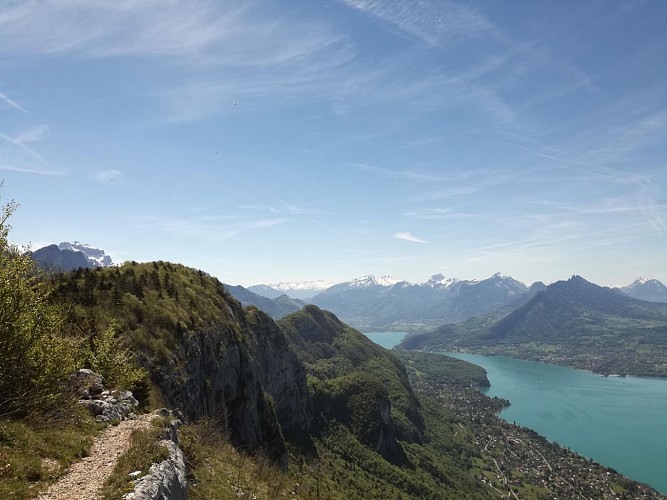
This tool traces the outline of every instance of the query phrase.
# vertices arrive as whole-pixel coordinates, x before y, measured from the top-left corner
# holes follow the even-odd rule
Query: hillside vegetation
[[[404,367],[396,357],[355,330],[339,321],[335,316],[314,306],[308,306],[301,311],[279,321],[279,325],[287,334],[291,344],[305,363],[309,374],[309,389],[313,397],[314,415],[313,434],[320,459],[320,472],[335,479],[336,483],[317,484],[322,478],[309,478],[306,483],[312,488],[326,488],[326,498],[399,498],[406,496],[413,498],[484,498],[488,494],[470,474],[475,449],[464,440],[454,439],[454,426],[457,419],[443,411],[430,400],[413,392]]]
[[[217,423],[213,427],[241,450],[258,450],[281,468],[288,464],[286,449],[292,449],[289,468],[299,479],[301,495],[328,498],[447,498],[466,494],[475,499],[488,495],[470,473],[474,450],[467,441],[453,438],[456,418],[412,391],[403,365],[397,358],[327,312],[310,305],[276,323],[254,307],[243,309],[216,279],[184,266],[161,262],[139,264],[130,262],[118,268],[76,271],[52,277],[57,301],[67,308],[70,322],[92,333],[91,342],[111,327],[147,374],[153,399],[178,407],[195,422],[203,418]],[[234,378],[226,366],[246,350],[249,357],[236,368],[248,370],[233,390],[220,381],[223,372]],[[190,441],[190,451],[194,458],[208,456],[208,465],[216,461]],[[212,349],[218,353],[205,362],[202,355]],[[248,384],[257,384],[257,395],[248,394]],[[286,364],[293,373],[287,381],[283,379]],[[219,340],[194,347],[202,338]],[[301,388],[289,395],[285,386]],[[270,349],[260,347],[269,341]]]

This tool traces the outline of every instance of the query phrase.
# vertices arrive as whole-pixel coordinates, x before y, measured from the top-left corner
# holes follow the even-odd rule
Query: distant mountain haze
[[[401,328],[420,327],[464,320],[477,315],[494,311],[517,300],[528,292],[528,287],[513,278],[497,274],[482,281],[447,278],[438,273],[424,283],[415,284],[386,277],[369,276],[336,285],[313,297],[311,302],[321,308],[332,311],[345,321],[359,328]]]
[[[294,293],[302,297],[312,294],[327,281],[317,281],[253,285],[247,288],[230,287],[230,293],[246,305],[253,304],[275,317],[298,310],[306,302],[333,312],[346,322],[361,330],[412,330],[468,320],[476,316],[492,314],[501,311],[508,312],[526,302],[537,293],[548,288],[543,282],[535,282],[529,287],[513,278],[497,273],[485,280],[465,280],[436,274],[422,283],[413,283],[388,276],[367,275],[349,281],[333,284],[303,301],[290,302],[285,298],[281,299],[282,305],[266,302],[264,298],[274,300],[284,295],[295,298]],[[643,300],[662,301],[660,291],[667,288],[657,280],[641,279],[629,286],[616,290]],[[254,297],[245,292],[251,292],[261,297]]]
[[[314,281],[290,282],[283,282],[271,284],[257,284],[247,287],[247,289],[257,294],[273,299],[278,297],[283,294],[287,294],[288,296],[296,299],[307,300],[313,297],[324,290],[336,284],[330,281],[318,280]]]
[[[274,298],[269,298],[255,293],[239,285],[235,285],[224,284],[225,289],[244,306],[254,306],[266,313],[274,319],[279,319],[287,315],[295,312],[301,309],[306,303],[300,300],[291,298],[285,294],[281,294]]]

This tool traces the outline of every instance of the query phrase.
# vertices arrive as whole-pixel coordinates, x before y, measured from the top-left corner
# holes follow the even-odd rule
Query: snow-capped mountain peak
[[[353,280],[349,282],[349,287],[361,287],[376,286],[389,287],[395,285],[401,281],[389,276],[381,276],[377,277],[373,275],[367,275]]]
[[[290,291],[309,290],[323,290],[333,285],[334,283],[329,281],[321,280],[315,280],[311,281],[291,282],[282,282],[266,285],[277,290],[285,291],[286,292]]]
[[[436,286],[443,287],[447,287],[451,286],[460,281],[458,278],[446,277],[442,274],[435,274],[426,282],[421,285],[425,286],[436,287]]]
[[[660,280],[641,277],[628,286],[618,288],[623,292],[632,297],[643,300],[649,300],[647,301],[667,303],[667,287]]]
[[[490,278],[496,278],[504,280],[509,278],[508,276],[501,274],[503,273],[497,272]]]
[[[107,267],[112,265],[112,259],[101,249],[95,248],[87,244],[76,241],[72,242],[62,242],[57,246],[61,250],[68,250],[83,253],[93,267]]]
[[[332,282],[323,280],[313,280],[309,281],[280,282],[271,284],[266,284],[260,283],[249,286],[247,289],[255,293],[272,299],[286,293],[289,297],[304,300],[311,298],[324,290],[334,285]]]

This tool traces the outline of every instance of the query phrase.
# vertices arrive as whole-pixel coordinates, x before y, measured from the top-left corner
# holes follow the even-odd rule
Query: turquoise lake
[[[550,440],[556,442],[638,481],[644,482],[667,494],[667,379],[604,377],[583,371],[541,363],[522,361],[509,358],[456,353],[451,356],[466,360],[485,368],[491,385],[486,394],[508,399],[512,404],[499,414],[505,420],[533,429]]]
[[[498,396],[509,400],[512,404],[499,414],[506,420],[534,430],[550,440],[558,443],[634,479],[648,484],[667,495],[667,379],[625,377],[604,377],[583,371],[541,363],[517,360],[513,358],[454,353],[449,355],[472,362],[486,369],[491,386],[486,392],[490,396]],[[364,334],[385,348],[393,348],[406,334],[402,332],[374,332]]]
[[[363,333],[368,337],[374,342],[381,346],[385,348],[390,349],[399,343],[407,334],[406,332],[372,332],[368,333]]]

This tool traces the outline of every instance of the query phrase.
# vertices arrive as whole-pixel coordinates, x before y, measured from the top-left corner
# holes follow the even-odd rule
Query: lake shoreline
[[[632,370],[621,372],[615,372],[608,370],[603,370],[597,369],[589,363],[584,360],[574,359],[568,359],[563,356],[524,356],[514,353],[509,353],[503,350],[495,350],[492,348],[485,349],[453,348],[448,347],[441,349],[418,350],[425,352],[440,353],[456,353],[505,358],[537,363],[568,368],[607,378],[637,378],[646,379],[667,380],[667,374],[649,374]]]
[[[585,458],[594,455],[581,450],[567,441],[551,435],[523,422],[521,418],[515,418],[512,414],[516,409],[516,398],[503,394],[494,387],[493,376],[483,364],[472,359],[463,358],[459,355],[486,358],[514,363],[525,363],[529,365],[536,365],[539,369],[554,370],[567,370],[579,375],[591,377],[595,380],[623,385],[635,383],[655,383],[662,384],[667,382],[663,377],[648,377],[631,375],[627,376],[608,376],[585,369],[551,363],[544,360],[524,360],[498,353],[490,355],[475,353],[460,349],[456,351],[431,351],[435,354],[450,355],[459,359],[464,359],[486,369],[491,387],[484,389],[473,389],[485,398],[505,400],[509,401],[509,406],[497,404],[497,400],[488,403],[484,411],[491,412],[494,418],[510,427],[494,431],[510,437],[515,428],[521,427],[526,429],[529,435],[533,434],[546,442],[567,452],[576,450],[577,454]],[[365,335],[386,348],[392,348],[400,342],[400,334],[405,332],[371,332]],[[624,470],[621,472],[626,476],[655,488],[653,481],[634,475]],[[451,409],[460,414],[465,414],[468,402],[464,402]],[[599,465],[605,470],[622,470],[614,463],[611,467],[607,465]],[[658,483],[661,490],[667,492],[667,484]],[[596,457],[592,457],[597,463],[604,464],[607,462]],[[467,396],[468,401],[477,401],[471,396]],[[484,406],[484,403],[477,403],[472,406]],[[474,421],[478,417],[468,416]],[[662,414],[667,416],[667,409]],[[456,400],[457,395],[450,396]],[[612,395],[609,399],[614,400]]]
[[[667,493],[667,467],[660,458],[667,444],[667,439],[661,431],[664,418],[667,413],[667,380],[659,377],[604,377],[589,371],[532,360],[524,360],[498,355],[489,356],[460,352],[437,352],[476,364],[486,369],[491,386],[485,394],[506,399],[512,403],[497,414],[500,419],[532,429],[550,441],[619,471],[625,475]]]

